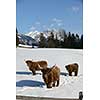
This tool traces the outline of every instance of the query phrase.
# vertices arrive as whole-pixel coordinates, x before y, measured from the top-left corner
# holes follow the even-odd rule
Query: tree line
[[[71,33],[70,31],[67,35],[65,31],[62,37],[62,35],[59,35],[60,39],[59,38],[58,40],[57,33],[55,37],[53,32],[51,32],[50,35],[50,37],[49,35],[46,39],[43,32],[42,34],[41,32],[40,36],[39,47],[40,48],[68,48],[79,49],[83,49],[83,36],[82,34],[80,38],[78,34]]]

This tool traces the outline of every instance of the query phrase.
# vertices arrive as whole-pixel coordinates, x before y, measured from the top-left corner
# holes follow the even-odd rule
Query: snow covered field
[[[16,95],[30,96],[39,97],[45,97],[62,98],[78,98],[79,96],[79,92],[82,91],[83,91],[83,52],[82,50],[70,49],[41,49],[33,49],[21,48],[17,48],[16,51]],[[42,60],[44,60],[48,61],[48,67],[52,67],[54,64],[58,64],[56,65],[60,66],[61,72],[60,79],[60,83],[59,87],[54,87],[50,89],[47,89],[42,78],[41,72],[39,71],[35,72],[37,73],[34,77],[32,74],[29,70],[24,61],[24,59]],[[79,65],[79,72],[77,77],[73,76],[72,77],[68,76],[68,73],[65,68],[65,64],[66,65],[71,63],[78,63]]]

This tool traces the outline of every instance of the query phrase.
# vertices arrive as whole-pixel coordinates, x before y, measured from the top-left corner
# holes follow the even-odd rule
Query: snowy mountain
[[[54,39],[58,38],[56,39],[64,41],[63,40],[65,34],[66,34],[65,30],[61,29],[54,29],[52,30],[47,30],[43,32],[45,35],[47,37],[51,35],[51,31],[54,35]]]
[[[58,40],[62,40],[63,42],[64,35],[65,33],[66,35],[65,30],[61,29],[57,30],[58,29],[53,29],[51,30],[46,30],[42,32],[36,31],[32,31],[24,35],[26,35],[32,37],[32,38],[38,42],[39,42],[40,33],[43,33],[45,38],[47,39],[49,35],[50,37],[51,33],[51,31],[54,35],[54,38],[58,38]]]
[[[31,37],[23,34],[18,34],[19,42],[19,44],[30,45],[38,45],[38,42]]]
[[[40,32],[36,31],[32,31],[24,35],[28,36],[32,38],[37,42],[39,42],[39,40]]]

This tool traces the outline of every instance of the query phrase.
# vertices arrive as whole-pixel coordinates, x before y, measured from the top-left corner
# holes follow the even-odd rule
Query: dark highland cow
[[[72,72],[76,73],[73,75],[77,76],[78,74],[78,67],[79,67],[77,63],[73,63],[75,64],[70,64],[65,66],[65,67],[69,73],[69,76],[72,76]]]
[[[60,74],[60,68],[59,70],[58,66],[55,65],[51,68],[47,68],[45,69],[41,68],[42,74],[43,79],[45,83],[47,86],[47,88],[51,88],[57,86],[59,86]]]
[[[30,60],[26,60],[28,61],[25,61],[27,65],[28,66],[30,71],[32,71],[33,75],[37,74],[36,73],[36,71],[42,70],[39,68],[42,67],[40,68],[44,68],[42,69],[47,68],[48,64],[47,65],[47,61],[37,61],[37,62]],[[39,66],[40,66],[40,67],[39,67]]]

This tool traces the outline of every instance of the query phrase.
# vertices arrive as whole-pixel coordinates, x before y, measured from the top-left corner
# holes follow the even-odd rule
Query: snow
[[[30,96],[37,97],[45,97],[62,98],[78,98],[79,96],[79,92],[82,91],[83,91],[83,52],[82,50],[68,49],[49,49],[39,48],[41,49],[35,48],[37,49],[18,48],[16,48],[16,95]],[[56,64],[60,67],[61,71],[60,80],[60,85],[58,87],[54,87],[50,89],[47,89],[42,78],[42,75],[40,71],[37,71],[35,76],[32,75],[31,70],[30,72],[24,61],[26,59],[32,59],[36,61],[39,60],[44,60],[48,61],[48,67],[52,67],[55,63]],[[79,72],[77,77],[73,76],[68,76],[68,73],[65,68],[65,65],[70,64],[72,63],[78,63],[79,65]]]
[[[19,44],[18,46],[22,47],[31,48],[33,47],[29,45],[27,45]]]

